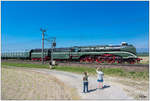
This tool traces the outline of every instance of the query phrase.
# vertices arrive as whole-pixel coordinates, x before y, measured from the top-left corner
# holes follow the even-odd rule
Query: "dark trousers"
[[[85,91],[88,92],[88,82],[83,82],[83,91],[85,94]]]

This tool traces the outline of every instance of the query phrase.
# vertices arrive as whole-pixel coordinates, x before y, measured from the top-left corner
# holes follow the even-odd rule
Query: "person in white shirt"
[[[104,73],[100,70],[102,70],[102,68],[98,68],[96,69],[97,75],[98,88],[103,88],[103,79]]]

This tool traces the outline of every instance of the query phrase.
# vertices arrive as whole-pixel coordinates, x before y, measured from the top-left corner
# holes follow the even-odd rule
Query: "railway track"
[[[57,61],[56,63],[60,64],[59,63],[73,64],[77,64],[88,65],[86,64],[93,65],[102,65],[115,66],[130,66],[133,67],[131,66],[142,67],[149,67],[149,64],[112,64],[100,63],[102,64],[98,63],[83,63],[75,61],[70,62],[72,61]],[[41,61],[37,61],[25,60],[9,59],[7,60],[1,60],[4,61],[15,62],[19,61],[17,62],[28,62],[37,63],[41,63]],[[49,63],[49,61],[45,61],[45,63]]]
[[[87,63],[73,62],[57,62],[59,65],[59,63],[68,64],[75,64],[88,65],[95,65],[108,66],[124,66],[137,67],[149,67],[149,64],[106,64],[92,63]]]
[[[72,62],[68,61],[69,62],[62,61],[58,61],[55,63],[61,66],[68,66],[83,67],[81,66],[86,67],[94,67],[94,68],[98,67],[113,68],[122,68],[130,70],[137,71],[149,70],[149,64],[106,64],[92,63],[82,63],[75,61]],[[22,60],[12,59],[14,60],[8,59],[10,60],[2,60],[2,62],[14,62],[19,63],[17,62],[24,63],[39,64],[41,64],[41,61],[36,61],[26,60]],[[48,64],[49,64],[50,61],[46,61],[43,63]]]

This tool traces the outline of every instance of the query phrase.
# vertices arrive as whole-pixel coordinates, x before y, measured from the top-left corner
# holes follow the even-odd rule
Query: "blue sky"
[[[83,46],[88,45],[98,45],[119,44],[124,41],[134,45],[137,48],[148,48],[149,40],[149,25],[148,21],[149,19],[148,2],[144,1],[107,1],[83,2],[73,1],[69,2],[63,1],[64,2],[56,1],[45,1],[41,2],[29,1],[12,1],[14,2],[6,1],[2,1],[1,6],[2,7],[1,11],[2,29],[1,38],[2,46],[2,50],[19,50],[37,48],[41,48],[41,41],[42,35],[40,31],[40,27],[47,29],[46,34],[50,37],[56,37],[57,47]],[[51,47],[46,41],[45,47]]]

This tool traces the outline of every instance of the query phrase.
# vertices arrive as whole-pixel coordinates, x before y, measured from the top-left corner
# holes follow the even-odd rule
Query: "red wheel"
[[[94,58],[90,56],[89,55],[86,59],[87,62],[93,62],[94,60]]]
[[[96,62],[101,63],[103,63],[105,61],[103,56],[97,56],[96,58]]]
[[[111,64],[114,63],[115,63],[115,61],[116,57],[114,56],[109,56],[107,62]]]
[[[128,62],[127,63],[131,64],[135,64],[136,61],[134,59],[130,59],[126,61]]]
[[[122,57],[118,56],[116,56],[115,61],[119,64],[123,63]]]
[[[136,59],[137,63],[141,63],[139,62],[143,59],[140,58],[138,58]]]
[[[85,56],[87,57],[82,57],[80,60],[80,62],[93,62],[94,60],[94,58],[90,56]]]
[[[100,63],[104,63],[105,62],[111,64],[115,62],[115,56],[114,56],[111,54],[104,54],[100,56],[99,55],[96,59],[96,62]]]
[[[85,62],[86,60],[85,56],[84,58],[83,56],[80,60],[80,62]]]
[[[101,63],[105,62],[111,64],[116,63],[114,62],[121,63],[122,62],[122,58],[118,56],[116,56],[112,54],[104,54],[100,56],[97,56],[96,58],[96,62]]]

